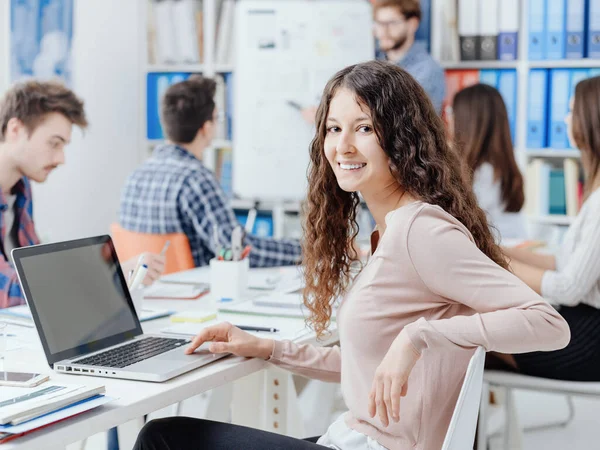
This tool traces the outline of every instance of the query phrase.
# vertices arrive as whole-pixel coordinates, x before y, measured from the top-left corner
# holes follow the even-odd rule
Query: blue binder
[[[566,19],[566,31],[565,54],[567,59],[580,59],[585,56],[586,30],[586,0],[570,0],[567,2]]]
[[[546,148],[547,143],[546,122],[547,118],[548,90],[548,71],[545,69],[534,69],[529,72],[528,88],[527,115],[527,131],[526,144],[528,149]]]
[[[566,215],[566,197],[565,186],[564,169],[550,169],[549,192],[549,214]]]
[[[590,75],[590,69],[571,69],[570,71],[569,96],[569,100],[574,96],[576,85],[581,81],[589,77]]]
[[[588,58],[600,58],[600,0],[588,0],[588,12],[587,16],[588,20]]]
[[[225,81],[226,87],[226,106],[225,117],[227,124],[227,139],[231,141],[233,140],[233,119],[234,111],[233,113],[234,104],[233,106],[234,92],[234,75],[231,73],[224,73],[223,76]]]
[[[507,110],[511,133],[511,137],[514,144],[515,141],[517,100],[517,75],[516,70],[509,69],[507,70],[500,70],[498,80],[498,89],[505,103]]]
[[[569,147],[565,118],[569,110],[569,87],[571,79],[570,69],[556,69],[551,71],[550,92],[549,132],[549,147],[553,148],[564,149]]]
[[[529,29],[528,44],[529,60],[541,60],[545,58],[546,30],[546,0],[529,0]]]
[[[520,10],[520,0],[501,0],[499,3],[499,24],[498,47],[498,60],[516,60],[518,55],[519,16]]]
[[[480,83],[485,84],[492,86],[496,89],[498,87],[499,71],[492,69],[486,69],[480,71]]]
[[[565,58],[566,28],[566,0],[547,0],[546,13],[546,28],[547,32],[546,37],[546,59],[557,60]]]

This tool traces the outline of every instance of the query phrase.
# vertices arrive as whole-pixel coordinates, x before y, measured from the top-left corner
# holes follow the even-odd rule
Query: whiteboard
[[[306,177],[309,160],[309,146],[315,130],[303,120],[299,110],[287,104],[290,100],[305,107],[318,104],[323,88],[334,73],[348,65],[374,59],[374,40],[372,34],[372,13],[370,1],[361,0],[239,0],[236,9],[236,49],[233,103],[233,191],[239,197],[263,200],[301,200],[306,195]]]

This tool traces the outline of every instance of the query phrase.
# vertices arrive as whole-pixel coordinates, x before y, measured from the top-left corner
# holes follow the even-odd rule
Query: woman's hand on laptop
[[[266,360],[270,358],[273,350],[274,340],[259,338],[251,334],[241,330],[230,323],[225,322],[220,324],[205,328],[192,340],[192,342],[185,351],[186,354],[192,354],[195,350],[206,342],[210,342],[209,351],[213,353],[231,353],[238,356],[247,357],[258,357]]]
[[[126,277],[131,270],[135,270],[138,264],[146,264],[148,267],[147,273],[142,282],[143,286],[148,286],[154,283],[162,274],[164,272],[166,259],[164,255],[147,252],[136,256],[126,261],[122,265],[122,270]]]

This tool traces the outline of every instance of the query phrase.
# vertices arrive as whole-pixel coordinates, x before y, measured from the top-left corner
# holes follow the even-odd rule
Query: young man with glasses
[[[413,76],[424,89],[433,103],[436,110],[441,114],[442,102],[444,97],[445,85],[444,72],[440,65],[431,57],[423,46],[415,43],[415,36],[421,20],[420,0],[374,0],[373,4],[374,20],[374,35],[378,39],[380,48],[385,55],[386,59],[397,64]]]
[[[445,78],[443,69],[429,54],[425,47],[415,42],[415,36],[421,20],[420,0],[372,0],[373,6],[373,33],[379,44],[379,48],[383,54],[383,58],[395,63],[412,75],[423,88],[431,100],[437,112],[441,115],[443,101],[445,93]],[[313,124],[315,120],[316,106],[310,106],[301,110],[304,121]]]

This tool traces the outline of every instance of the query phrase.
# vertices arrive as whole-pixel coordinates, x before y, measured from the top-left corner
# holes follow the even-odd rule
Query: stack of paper
[[[0,443],[14,438],[36,429],[73,416],[111,401],[112,399],[104,396],[105,388],[99,385],[93,386],[59,384],[50,382],[33,388],[9,387],[3,386],[0,390]]]
[[[176,283],[168,283],[158,282],[144,289],[144,299],[167,299],[190,300],[196,299],[209,292],[209,285],[205,283],[194,284]]]
[[[265,318],[257,316],[240,318],[239,320],[233,320],[233,318],[228,316],[226,320],[237,326],[247,326],[268,327],[277,329],[277,332],[252,331],[246,331],[258,337],[275,339],[280,340],[297,340],[311,334],[311,330],[305,325],[304,321],[293,320],[282,318]],[[191,337],[195,336],[203,329],[224,322],[224,317],[207,322],[201,323],[182,323],[161,330],[161,333]]]

